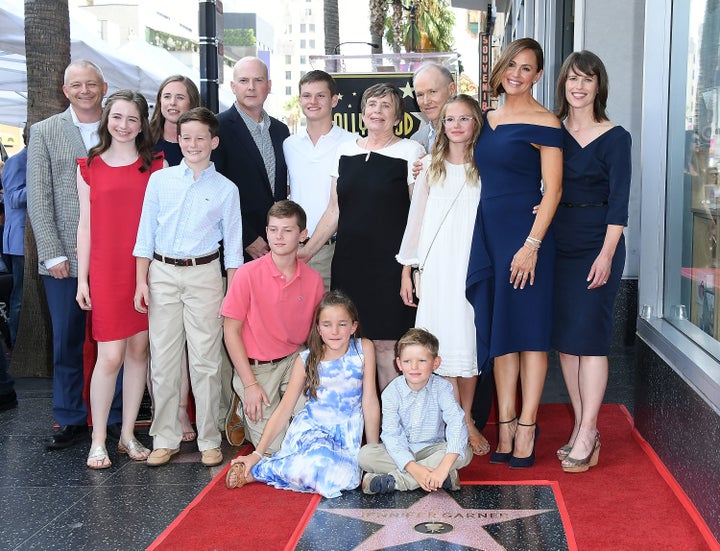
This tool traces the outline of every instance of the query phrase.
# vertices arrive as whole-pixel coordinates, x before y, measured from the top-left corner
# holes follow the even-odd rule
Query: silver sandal
[[[150,450],[142,445],[137,439],[134,438],[124,444],[121,439],[118,443],[118,452],[122,454],[127,454],[129,458],[135,461],[145,461],[150,454]]]
[[[94,470],[98,470],[110,468],[112,464],[109,459],[106,448],[103,446],[98,446],[91,449],[87,459],[87,467]],[[100,463],[92,465],[90,463],[91,461]],[[107,460],[107,463],[104,461]]]

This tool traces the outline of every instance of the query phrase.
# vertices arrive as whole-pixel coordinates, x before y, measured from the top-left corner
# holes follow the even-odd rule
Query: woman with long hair
[[[502,96],[503,101],[498,109],[488,112],[475,149],[475,160],[484,186],[477,214],[468,273],[468,297],[474,306],[480,366],[488,359],[493,361],[499,419],[499,444],[489,460],[493,463],[508,463],[512,469],[534,465],[536,440],[539,430],[536,418],[547,370],[547,352],[550,346],[554,255],[554,240],[550,225],[562,191],[562,134],[559,120],[533,98],[532,89],[543,73],[543,51],[534,39],[522,38],[510,43],[500,56],[491,73],[489,84],[494,96]],[[522,390],[521,410],[517,411],[516,399],[518,379]],[[539,204],[536,216],[532,208]]]
[[[112,466],[105,446],[108,416],[120,367],[124,364],[122,426],[118,450],[136,461],[145,460],[150,452],[135,438],[134,427],[146,383],[148,356],[148,316],[136,312],[133,305],[135,282],[135,259],[132,254],[146,187],[151,173],[164,166],[162,155],[153,154],[146,99],[140,94],[130,90],[119,90],[107,99],[99,127],[100,143],[89,151],[87,158],[78,159],[77,184],[80,208],[80,218],[77,232],[78,286],[76,299],[81,308],[93,312],[92,336],[98,343],[98,351],[90,388],[90,400],[93,422],[92,444],[86,465],[92,469],[104,469]]]

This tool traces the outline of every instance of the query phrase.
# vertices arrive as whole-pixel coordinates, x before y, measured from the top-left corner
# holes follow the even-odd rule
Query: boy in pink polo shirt
[[[228,416],[226,430],[228,441],[235,446],[241,444],[243,439],[234,432],[244,414],[245,437],[255,445],[259,441],[268,419],[279,403],[290,376],[291,369],[298,352],[307,339],[312,323],[314,312],[324,293],[323,280],[317,272],[297,260],[298,246],[307,237],[306,215],[301,206],[291,200],[283,200],[274,204],[269,211],[266,230],[270,253],[239,267],[228,290],[223,306],[225,344],[234,367],[233,387],[241,403],[241,412],[235,399]],[[278,450],[285,434],[284,429],[267,449],[268,454]],[[303,400],[298,400],[298,409],[304,406]]]

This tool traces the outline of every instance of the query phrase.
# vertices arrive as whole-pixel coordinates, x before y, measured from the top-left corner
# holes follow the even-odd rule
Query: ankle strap
[[[518,418],[516,415],[515,417],[507,421],[498,421],[498,424],[506,424],[511,423],[517,420]]]

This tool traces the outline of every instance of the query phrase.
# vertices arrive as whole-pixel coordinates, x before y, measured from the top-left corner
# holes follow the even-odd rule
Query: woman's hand
[[[604,286],[610,278],[611,273],[612,257],[608,257],[601,253],[595,260],[592,265],[587,278],[586,281],[590,282],[588,289],[593,289]]]
[[[526,244],[525,244],[514,254],[510,267],[510,282],[516,290],[519,286],[523,290],[526,284],[534,285],[534,275],[537,259],[538,250]]]
[[[251,468],[255,465],[260,461],[261,457],[256,453],[252,453],[244,456],[239,456],[236,458],[231,460],[231,464],[243,463],[244,467],[244,475],[246,479],[251,475]]]

